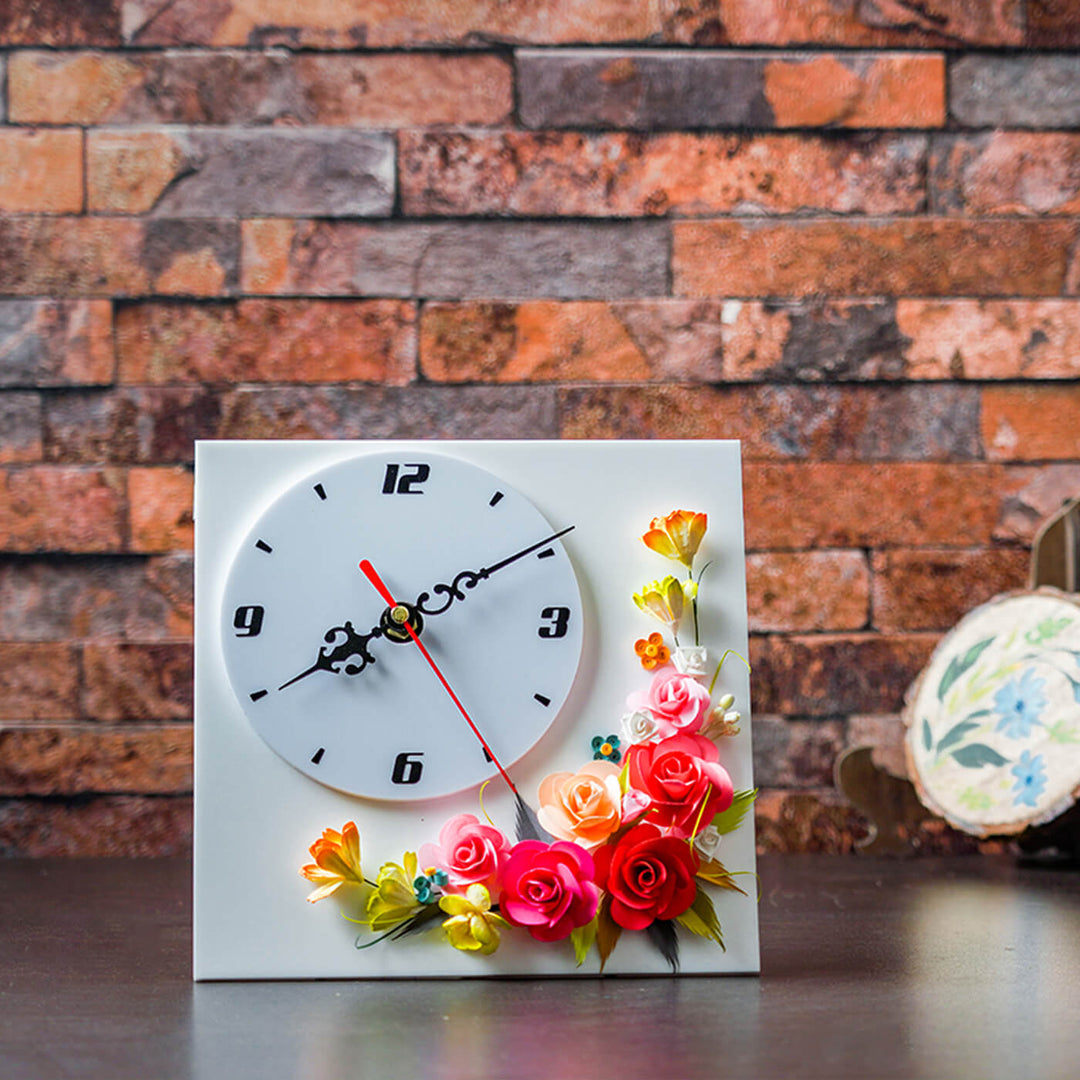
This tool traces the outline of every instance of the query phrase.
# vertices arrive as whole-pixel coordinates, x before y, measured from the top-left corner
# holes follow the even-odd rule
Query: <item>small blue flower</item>
[[[995,731],[1003,731],[1009,739],[1027,738],[1031,733],[1033,725],[1040,724],[1039,715],[1048,703],[1042,691],[1046,681],[1036,676],[1034,668],[1028,668],[1018,680],[1011,680],[997,692],[994,698],[994,711],[1001,717]]]
[[[429,875],[421,874],[414,879],[413,886],[417,901],[424,904],[436,903],[438,896],[434,889],[441,889],[448,882],[448,875],[444,870],[436,869]]]
[[[1038,797],[1042,794],[1047,782],[1042,754],[1033,757],[1029,750],[1024,750],[1017,764],[1012,767],[1011,772],[1016,779],[1016,783],[1013,788],[1014,798],[1014,805],[1025,805],[1035,808]]]
[[[594,760],[607,760],[617,764],[621,759],[620,740],[614,733],[606,736],[595,736],[591,741]]]

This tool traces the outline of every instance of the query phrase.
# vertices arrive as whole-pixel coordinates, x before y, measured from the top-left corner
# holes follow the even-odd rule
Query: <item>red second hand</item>
[[[512,780],[495,755],[479,730],[425,646],[406,620],[401,624],[416,645],[462,715],[507,784],[516,796],[520,799],[518,791]],[[369,560],[360,560],[359,567],[382,598],[392,608],[399,606]]]

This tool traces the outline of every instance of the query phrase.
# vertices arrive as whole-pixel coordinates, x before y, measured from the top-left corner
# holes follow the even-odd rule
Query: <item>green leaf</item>
[[[992,805],[992,800],[988,793],[970,786],[960,793],[959,799],[964,805],[973,810],[978,811],[990,809]]]
[[[947,732],[938,743],[937,753],[940,754],[950,747],[961,741],[968,732],[979,727],[979,723],[967,719],[958,723]]]
[[[1075,744],[1080,742],[1080,738],[1075,727],[1068,725],[1066,720],[1060,719],[1048,729],[1048,736],[1054,742],[1061,744]]]
[[[575,951],[576,965],[580,968],[597,937],[597,930],[598,918],[595,918],[583,926],[575,928],[571,933],[570,938]]]
[[[610,898],[605,896],[601,903],[596,919],[596,942],[600,957],[600,971],[602,972],[609,957],[614,950],[622,931],[621,927],[613,920],[610,914]]]
[[[675,920],[693,934],[713,940],[724,949],[721,927],[711,899],[705,890],[699,886],[691,907]]]
[[[947,693],[958,679],[975,664],[982,653],[996,638],[992,637],[975,644],[961,657],[953,657],[939,685],[937,693],[939,700],[943,702]]]
[[[1080,682],[1071,678],[1070,676],[1065,676],[1070,680],[1075,701],[1080,705]]]
[[[746,894],[734,881],[733,876],[722,863],[715,859],[708,859],[701,862],[697,873],[697,877],[709,883],[721,888],[737,892],[745,896]]]
[[[924,747],[927,751],[931,751],[933,744],[932,734],[928,720],[924,717],[922,724],[922,736]]]
[[[953,758],[962,766],[966,768],[980,768],[986,765],[1000,766],[1007,763],[1007,759],[989,746],[979,743],[973,743],[953,751]]]
[[[715,816],[711,823],[722,835],[730,833],[739,827],[755,801],[757,793],[757,789],[735,792],[730,806]]]
[[[1054,637],[1071,624],[1073,620],[1067,617],[1056,618],[1048,617],[1040,621],[1035,629],[1027,631],[1024,638],[1030,645],[1038,645]]]

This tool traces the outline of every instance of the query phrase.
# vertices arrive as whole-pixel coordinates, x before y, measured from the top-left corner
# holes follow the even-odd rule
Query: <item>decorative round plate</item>
[[[1013,834],[1055,818],[1072,805],[1080,788],[1080,605],[1076,596],[1048,589],[1003,595],[969,613],[940,643],[928,665],[909,692],[905,714],[907,755],[911,777],[924,804],[960,829],[979,836]]]

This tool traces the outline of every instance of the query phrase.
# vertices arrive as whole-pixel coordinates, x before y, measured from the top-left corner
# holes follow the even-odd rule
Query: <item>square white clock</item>
[[[733,442],[214,441],[196,446],[195,805],[195,979],[313,978],[755,972],[759,969],[753,824],[745,581],[739,446]]]

